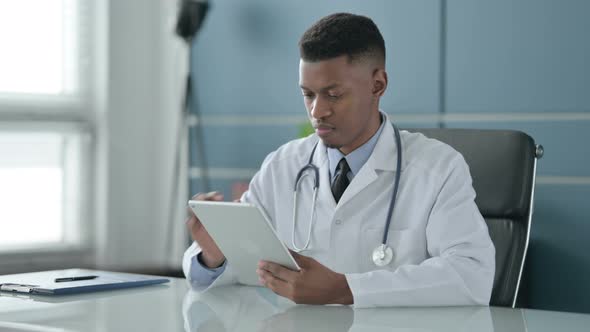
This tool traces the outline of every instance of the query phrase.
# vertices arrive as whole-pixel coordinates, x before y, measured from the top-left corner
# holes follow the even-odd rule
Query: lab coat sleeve
[[[430,258],[417,265],[403,265],[394,270],[377,270],[365,273],[357,273],[345,274],[353,295],[355,307],[397,306],[434,306],[489,305],[495,269],[495,249],[491,240],[485,223],[474,201],[475,195],[468,167],[461,155],[457,155],[452,161],[430,213],[426,229],[427,250]]]
[[[187,282],[190,284],[191,288],[197,291],[203,291],[211,287],[236,283],[236,277],[227,261],[220,267],[216,269],[207,269],[200,264],[197,257],[202,250],[194,240],[193,244],[185,251],[183,259],[183,269]]]
[[[193,240],[193,244],[190,248],[189,253],[187,259],[191,261],[189,261],[186,267],[187,270],[186,275],[190,276],[192,282],[201,286],[209,286],[225,269],[227,264],[226,260],[219,268],[209,268],[205,266],[199,261],[200,252],[196,254],[193,253],[199,251],[195,248],[199,245]],[[183,265],[183,269],[185,268]]]

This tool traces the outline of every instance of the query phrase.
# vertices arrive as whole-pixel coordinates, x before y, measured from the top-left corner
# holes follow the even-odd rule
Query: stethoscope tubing
[[[319,185],[319,168],[313,164],[313,159],[319,140],[315,144],[311,152],[308,163],[300,169],[297,175],[294,187],[293,218],[292,244],[295,251],[298,252],[305,250],[309,245],[311,238],[311,233],[315,214],[315,210]],[[307,176],[309,176],[305,172],[308,170],[313,170],[314,180],[312,204],[312,209],[310,223],[308,230],[308,236],[305,245],[301,248],[297,247],[295,243],[295,226],[297,219],[297,194],[301,180]],[[401,138],[398,128],[392,124],[394,129],[396,143],[397,161],[396,160],[397,167],[395,177],[394,187],[389,206],[386,221],[382,242],[383,247],[387,245],[388,233],[397,197],[401,177],[402,151]]]
[[[401,147],[401,139],[399,131],[395,125],[393,125],[395,136],[396,141],[397,159],[397,167],[395,177],[394,187],[389,207],[386,221],[385,230],[383,235],[382,244],[385,245],[387,244],[388,234],[389,229],[396,201],[401,175],[402,154]]]

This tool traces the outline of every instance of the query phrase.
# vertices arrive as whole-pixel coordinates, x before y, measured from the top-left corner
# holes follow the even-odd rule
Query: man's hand
[[[299,304],[343,304],[347,305],[353,303],[353,297],[345,276],[329,269],[312,258],[300,255],[292,251],[290,251],[301,269],[300,271],[293,271],[275,263],[264,261],[259,261],[257,271],[260,283],[274,292]]]
[[[214,241],[190,208],[188,208],[189,216],[186,222],[187,227],[189,230],[193,239],[198,243],[202,250],[200,258],[205,265],[210,268],[215,268],[221,266],[225,260],[225,257]],[[218,192],[211,192],[206,194],[198,194],[192,197],[192,200],[215,201],[223,201],[223,195]]]

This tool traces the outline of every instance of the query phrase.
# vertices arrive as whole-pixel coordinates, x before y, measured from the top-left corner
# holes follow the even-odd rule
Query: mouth
[[[321,137],[327,136],[328,135],[335,129],[333,128],[328,126],[320,125],[315,127],[316,134]]]

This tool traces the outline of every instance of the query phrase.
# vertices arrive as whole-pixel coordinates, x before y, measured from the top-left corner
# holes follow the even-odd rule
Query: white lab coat
[[[495,268],[495,250],[488,233],[487,227],[474,201],[475,195],[468,166],[460,154],[448,145],[420,134],[401,131],[402,149],[402,163],[400,187],[388,235],[388,245],[393,248],[394,258],[387,267],[377,268],[371,259],[372,251],[381,243],[388,208],[393,190],[397,156],[393,126],[385,118],[386,124],[370,157],[353,179],[337,205],[331,192],[326,148],[320,141],[313,160],[320,169],[320,184],[316,209],[316,217],[309,249],[301,253],[315,259],[334,271],[345,274],[353,296],[355,307],[400,306],[483,305],[489,304]],[[282,146],[266,158],[241,200],[262,207],[271,219],[280,238],[288,247],[292,248],[293,187],[297,172],[308,162],[310,153],[318,137],[311,135],[306,138],[292,141]],[[301,247],[306,239],[312,199],[312,176],[308,176],[301,185],[296,232],[297,247]],[[229,261],[226,270],[213,282],[212,287],[235,282],[235,276]],[[201,251],[195,242],[185,253],[183,266],[189,282],[191,258]]]

